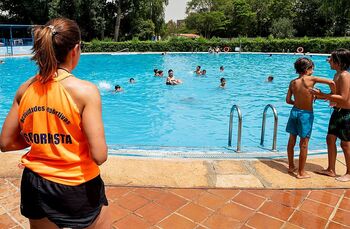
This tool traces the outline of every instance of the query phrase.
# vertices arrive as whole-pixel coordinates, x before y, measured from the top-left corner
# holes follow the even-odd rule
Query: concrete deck
[[[179,188],[256,188],[279,189],[286,189],[307,188],[311,189],[334,188],[350,188],[350,182],[346,183],[339,182],[332,178],[313,173],[313,171],[318,171],[327,166],[327,160],[326,155],[307,158],[306,170],[310,172],[313,178],[302,180],[296,179],[295,176],[287,172],[287,159],[249,159],[227,159],[223,160],[207,159],[184,159],[180,158],[176,159],[129,157],[109,156],[108,160],[101,168],[101,174],[104,180],[107,185],[113,185],[139,187],[156,187]],[[10,153],[0,153],[0,161],[6,161],[0,169],[0,177],[7,177],[20,178],[22,171],[17,165],[23,152],[14,152]],[[346,170],[344,159],[342,155],[338,155],[336,168],[338,174],[344,174]]]

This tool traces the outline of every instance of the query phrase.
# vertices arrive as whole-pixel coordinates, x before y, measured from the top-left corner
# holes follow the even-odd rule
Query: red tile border
[[[284,222],[270,217],[262,214],[260,213],[256,213],[250,218],[246,224],[253,227],[258,229],[259,228],[263,229],[267,228],[272,229],[277,229],[281,228],[284,223]]]
[[[307,198],[316,201],[326,204],[330,205],[331,206],[335,206],[338,202],[340,197],[329,192],[326,192],[322,190],[312,190],[310,194]]]
[[[163,229],[191,229],[195,228],[196,224],[185,218],[181,216],[176,214],[172,214],[171,216],[165,219],[158,224],[157,225],[161,227]]]
[[[295,211],[292,216],[289,222],[298,226],[306,228],[313,228],[317,229],[321,228],[325,228],[326,224],[327,224],[327,220],[324,219],[313,215],[307,212]]]
[[[347,226],[350,226],[350,212],[342,210],[343,209],[337,209],[337,210],[333,218],[334,219],[330,219],[333,221]]]
[[[324,218],[327,220],[328,220],[330,216],[334,209],[335,208],[328,205],[322,203],[318,203],[312,200],[306,199],[302,204],[299,209],[300,211],[304,211],[312,214],[319,217]]]
[[[140,216],[152,225],[156,224],[157,223],[172,213],[173,212],[162,207],[159,204],[152,202],[148,204],[137,210],[135,213],[136,214]]]
[[[282,228],[286,229],[315,228],[324,228],[327,224],[327,228],[350,228],[350,189],[291,190],[247,189],[207,189],[203,188],[191,189],[184,189],[136,187],[106,186],[106,192],[110,207],[114,228],[150,228],[154,229],[169,228],[195,228],[199,229],[220,228],[260,228],[259,222],[264,221],[263,227],[268,221],[271,229],[274,225],[278,226],[283,222]],[[0,206],[2,210],[0,214],[0,228],[29,228],[29,221],[19,213],[19,192],[20,178],[0,178]],[[328,219],[333,212],[333,219]],[[337,207],[335,213],[333,207]]]
[[[233,201],[243,205],[250,208],[255,209],[256,209],[263,204],[262,203],[265,201],[265,198],[261,197],[255,195],[245,191],[241,191],[240,193],[235,196],[232,200]]]
[[[258,210],[264,214],[269,215],[278,219],[285,221],[287,221],[294,211],[294,209],[283,205],[278,203],[275,203],[271,201],[268,201],[264,203],[264,205]]]

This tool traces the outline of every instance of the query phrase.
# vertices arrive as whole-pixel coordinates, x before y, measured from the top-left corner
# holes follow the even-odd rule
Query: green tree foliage
[[[292,22],[290,19],[286,18],[280,18],[274,21],[273,22],[270,30],[272,35],[277,38],[290,38],[294,36],[295,30],[293,27]]]
[[[227,13],[229,20],[230,18],[229,30],[233,36],[240,36],[238,35],[246,36],[250,35],[254,30],[256,22],[256,13],[252,11],[252,9],[248,2],[244,0],[233,0],[231,7],[227,8]]]
[[[212,33],[215,31],[223,30],[224,29],[227,22],[226,18],[223,12],[215,11],[210,12],[192,13],[186,18],[186,25],[191,29],[195,29],[201,34],[205,37],[207,38],[211,37]]]
[[[135,37],[139,38],[141,40],[149,40],[154,34],[155,26],[152,20],[148,19],[150,20],[145,20],[135,21],[135,24],[133,28],[134,36]]]
[[[18,24],[41,24],[45,23],[48,19],[48,2],[37,0],[0,0],[0,11],[7,12],[7,18],[9,23]]]
[[[294,19],[294,26],[297,32],[296,35],[301,37],[306,36],[312,37],[319,36],[325,36],[327,32],[331,27],[331,22],[332,21],[328,20],[328,24],[326,18],[322,14],[320,10],[321,5],[324,0],[300,0],[295,4],[294,9],[296,13],[296,17]]]
[[[348,0],[328,0],[326,1],[321,1],[320,11],[325,17],[327,22],[330,27],[328,30],[327,35],[342,36],[349,30],[350,30],[350,1]]]
[[[257,36],[268,37],[271,32],[276,35],[275,28],[287,28],[291,31],[295,30],[294,35],[298,37],[308,36],[312,37],[323,36],[339,36],[350,35],[350,0],[189,0],[186,10],[188,15],[185,24],[181,24],[181,28],[171,28],[170,23],[165,27],[164,11],[169,0],[0,0],[0,23],[25,24],[43,24],[52,18],[61,16],[70,18],[77,21],[82,31],[83,39],[88,41],[94,38],[104,39],[105,37],[120,41],[131,40],[135,35],[142,39],[148,39],[151,33],[157,35],[172,34],[171,30],[186,32],[197,32],[206,37],[216,37]],[[292,33],[279,31],[280,34],[288,34]],[[146,31],[140,31],[142,27]]]

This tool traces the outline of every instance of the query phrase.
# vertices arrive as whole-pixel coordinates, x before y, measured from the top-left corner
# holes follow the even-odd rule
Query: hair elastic
[[[49,27],[51,29],[52,35],[53,37],[56,33],[57,35],[57,32],[53,25],[49,25],[46,27]]]

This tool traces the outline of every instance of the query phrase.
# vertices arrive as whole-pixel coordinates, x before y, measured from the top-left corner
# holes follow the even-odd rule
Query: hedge
[[[125,49],[130,52],[206,52],[211,47],[221,47],[219,48],[229,47],[233,50],[241,45],[243,52],[296,52],[297,47],[304,47],[304,52],[319,53],[328,53],[339,48],[345,48],[350,49],[350,38],[313,38],[291,39],[252,38],[247,38],[235,39],[227,41],[219,41],[218,39],[208,40],[201,38],[195,40],[183,38],[175,38],[165,41],[137,41],[115,42],[107,42],[95,40],[91,42],[84,42],[84,52],[116,52]]]

